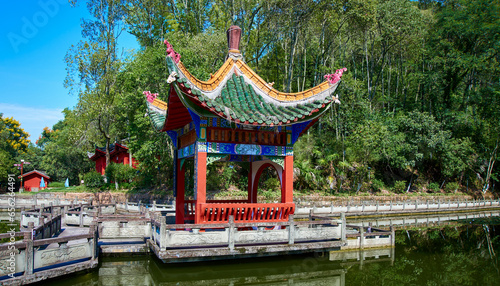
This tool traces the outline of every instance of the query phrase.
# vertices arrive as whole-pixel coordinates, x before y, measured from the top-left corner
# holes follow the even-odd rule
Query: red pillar
[[[176,193],[176,224],[184,224],[185,204],[185,169],[181,167],[181,161],[179,158],[177,161],[176,180],[177,184]]]
[[[285,156],[284,167],[282,175],[282,189],[281,193],[282,197],[282,203],[293,203],[293,156]]]
[[[197,152],[196,169],[196,178],[195,176],[196,184],[196,199],[195,220],[195,224],[202,223],[202,215],[201,204],[206,204],[206,169],[207,153],[205,152],[195,151]]]
[[[253,164],[251,161],[250,164],[248,176],[248,202],[251,203],[256,203],[257,201],[257,194],[253,189],[253,177],[252,179]]]

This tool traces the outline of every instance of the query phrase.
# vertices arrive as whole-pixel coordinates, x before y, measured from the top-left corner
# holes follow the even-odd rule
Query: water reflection
[[[127,285],[215,285],[322,285],[345,286],[346,267],[376,262],[390,265],[394,258],[394,252],[391,248],[375,250],[347,252],[318,253],[305,256],[278,257],[261,259],[252,259],[225,261],[219,261],[207,263],[173,264],[165,264],[152,256],[129,258],[103,258],[98,270],[74,279],[56,280],[46,285],[77,285],[81,286],[100,285],[104,286]]]
[[[500,226],[491,224],[483,224],[482,221],[474,225],[469,224],[430,228],[416,228],[398,231],[396,237],[396,248],[380,249],[369,249],[362,251],[319,253],[312,255],[210,262],[210,263],[164,264],[153,256],[147,256],[132,258],[102,258],[99,269],[84,275],[47,282],[46,285],[79,285],[83,286],[98,285],[194,285],[199,286],[208,285],[369,285],[498,285],[500,278],[497,253],[500,245]]]

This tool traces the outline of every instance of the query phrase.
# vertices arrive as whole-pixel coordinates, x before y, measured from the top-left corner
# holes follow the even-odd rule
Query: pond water
[[[443,227],[402,230],[397,231],[395,249],[384,249],[375,251],[357,252],[351,253],[351,258],[337,259],[338,254],[320,253],[308,255],[253,259],[222,261],[203,263],[177,264],[164,264],[153,256],[141,256],[129,258],[116,258],[106,257],[100,258],[99,268],[92,272],[65,277],[61,279],[49,281],[41,285],[114,285],[297,285],[474,285],[500,285],[499,259],[500,251],[500,223],[489,221],[477,221]],[[365,260],[356,259],[361,255],[366,256]]]

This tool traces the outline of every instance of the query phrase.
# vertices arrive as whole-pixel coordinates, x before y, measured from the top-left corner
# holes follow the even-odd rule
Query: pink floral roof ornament
[[[151,103],[155,100],[158,95],[158,93],[152,93],[149,91],[144,91],[143,94],[144,95],[146,96],[147,101]]]
[[[170,43],[166,40],[164,40],[164,43],[167,47],[166,51],[168,56],[172,58],[176,64],[179,63],[181,55],[176,52],[175,51]]]
[[[334,84],[338,82],[341,79],[343,72],[347,71],[347,68],[344,67],[344,68],[336,70],[337,71],[333,74],[328,74],[323,77],[331,84]]]

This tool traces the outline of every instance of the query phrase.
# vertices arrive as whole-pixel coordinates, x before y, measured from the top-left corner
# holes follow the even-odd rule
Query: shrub
[[[430,190],[433,192],[438,192],[440,191],[440,187],[438,183],[432,182],[433,183],[429,183],[428,188]]]
[[[393,188],[393,191],[397,193],[404,193],[406,189],[406,182],[404,181],[396,181]]]
[[[450,182],[445,185],[444,190],[448,193],[456,192],[460,187],[460,185],[456,182]]]
[[[102,175],[101,174],[94,171],[92,171],[84,175],[84,182],[85,186],[92,189],[96,189],[101,188],[104,184],[104,179]]]
[[[371,186],[373,191],[379,192],[380,191],[384,189],[385,187],[384,183],[383,182],[383,181],[377,179],[373,179],[372,182]]]
[[[105,172],[107,179],[108,177],[108,182],[114,181],[115,182],[128,182],[134,178],[136,173],[136,170],[131,167],[132,166],[122,164],[110,163],[106,168]]]
[[[273,191],[280,190],[280,181],[276,178],[272,177],[268,179],[264,182],[264,189],[265,189],[269,191]]]

